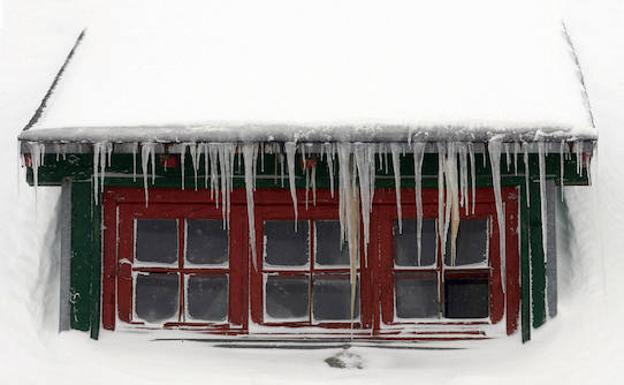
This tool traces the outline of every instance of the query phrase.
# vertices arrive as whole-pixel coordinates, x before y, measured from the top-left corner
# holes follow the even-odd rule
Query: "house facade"
[[[480,13],[442,29],[437,21],[446,14],[406,2],[381,7],[373,2],[336,8],[324,3],[306,5],[306,12],[281,4],[277,14],[268,6],[253,11],[235,1],[177,21],[182,25],[139,23],[130,14],[102,20],[79,36],[33,118],[18,139],[27,182],[33,186],[62,187],[61,329],[81,329],[97,339],[101,332],[148,331],[161,338],[406,341],[472,340],[517,335],[524,341],[556,311],[556,207],[564,186],[590,185],[591,160],[598,136],[569,35],[530,11],[532,28],[527,30],[520,15],[497,10],[507,22],[502,30],[495,19]],[[245,29],[232,28],[244,17]],[[427,37],[436,32],[436,45]]]

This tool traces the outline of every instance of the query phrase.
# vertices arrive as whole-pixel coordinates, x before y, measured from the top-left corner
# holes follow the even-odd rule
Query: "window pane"
[[[437,278],[435,274],[427,274],[426,276],[407,273],[395,273],[396,316],[399,318],[435,318],[439,317],[439,307]]]
[[[445,282],[445,317],[450,318],[485,318],[489,316],[489,303],[488,299],[489,295],[488,283],[488,279],[447,279]]]
[[[403,222],[402,234],[399,234],[398,225],[395,224],[394,232],[395,242],[395,264],[398,266],[419,266],[418,261],[418,254],[417,231],[416,219],[405,219]],[[423,218],[421,242],[421,261],[420,266],[429,266],[435,264],[436,250],[436,237],[435,220]]]
[[[315,320],[351,320],[351,283],[348,275],[342,274],[320,274],[315,276],[313,284],[313,312]],[[356,282],[356,289],[354,314],[353,318],[357,319],[359,315],[359,282]]]
[[[187,230],[186,261],[192,264],[198,264],[223,265],[227,263],[228,259],[228,233],[224,228],[221,220],[196,219],[192,220],[187,220]]]
[[[457,251],[456,256],[455,266],[475,264],[481,264],[487,261],[488,247],[488,220],[484,218],[460,221],[456,242]],[[449,238],[445,260],[446,265],[451,266],[450,249],[450,230],[449,233]]]
[[[227,319],[228,297],[228,278],[226,274],[213,275],[191,275],[188,277],[187,292],[187,310],[190,317],[197,320],[216,321],[223,321]]]
[[[149,323],[155,323],[170,320],[178,315],[179,296],[179,285],[178,274],[174,273],[140,273],[136,276],[135,303],[135,310],[138,317],[143,320]]]
[[[304,266],[308,264],[309,258],[309,226],[307,221],[297,221],[297,232],[295,232],[294,221],[264,221],[265,250],[265,264],[275,266]]]
[[[340,236],[340,225],[339,221],[315,221],[316,235],[316,264],[324,266],[348,266],[350,261],[348,246],[346,242],[341,243]]]
[[[309,281],[308,276],[294,277],[268,276],[266,280],[265,305],[266,315],[272,319],[287,320],[307,319],[308,315],[308,305],[309,299],[308,295]]]
[[[136,253],[135,257],[138,262],[147,263],[168,264],[172,264],[176,262],[178,258],[178,243],[177,220],[173,219],[136,219]]]

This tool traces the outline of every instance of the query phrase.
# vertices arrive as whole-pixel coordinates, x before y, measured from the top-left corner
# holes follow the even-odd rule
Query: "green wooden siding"
[[[100,323],[101,273],[101,207],[94,203],[91,179],[93,167],[92,154],[68,154],[65,159],[56,160],[56,155],[47,154],[44,165],[39,170],[39,184],[49,186],[59,186],[65,177],[72,178],[72,205],[71,274],[70,290],[71,298],[71,329],[89,331],[92,338],[98,337]],[[503,154],[501,164],[502,186],[517,186],[520,194],[521,316],[522,341],[530,340],[531,329],[541,326],[546,320],[546,304],[545,300],[546,274],[542,244],[538,159],[536,154],[531,154],[528,167],[522,162],[522,156],[518,157],[517,173],[513,166],[508,169]],[[133,159],[131,154],[113,154],[112,165],[105,170],[116,175],[105,179],[105,185],[143,188],[143,182],[140,158],[137,157],[137,179],[132,179]],[[258,175],[273,176],[257,180],[257,188],[280,188],[282,183],[279,177],[280,167],[273,155],[267,154],[265,158],[264,171],[258,166]],[[181,188],[181,169],[162,169],[157,154],[156,181],[150,187]],[[564,163],[563,185],[588,185],[587,172],[577,176],[576,158],[573,153]],[[423,163],[423,187],[437,188],[438,163],[436,154],[427,153]],[[492,187],[492,178],[488,159],[482,154],[476,154],[477,185],[481,187]],[[412,155],[408,153],[401,159],[401,186],[407,188],[414,187]],[[559,154],[548,154],[546,160],[546,178],[561,183]],[[394,188],[394,180],[390,157],[387,157],[388,172],[377,171],[376,184],[377,188]],[[325,163],[320,161],[317,168],[317,188],[329,188],[329,175]],[[195,185],[190,157],[187,153],[185,186],[193,189]],[[244,187],[244,182],[237,159],[234,166],[234,187]],[[296,184],[300,189],[306,185],[300,162],[296,162]],[[197,187],[204,189],[204,168],[201,160]],[[525,170],[529,171],[530,191],[525,191]],[[28,169],[27,180],[32,186],[33,178],[32,169]],[[288,178],[285,174],[284,187],[288,189]],[[381,165],[377,156],[375,160],[379,171]],[[527,208],[527,198],[530,204]]]

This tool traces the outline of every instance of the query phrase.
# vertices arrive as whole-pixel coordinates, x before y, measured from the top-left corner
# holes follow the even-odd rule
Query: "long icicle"
[[[468,149],[470,161],[471,185],[471,191],[472,201],[471,214],[473,215],[475,214],[476,204],[476,166],[474,150],[473,143],[469,142],[468,145]]]
[[[251,251],[252,264],[255,270],[258,271],[256,244],[254,200],[254,186],[256,174],[255,160],[257,155],[258,147],[258,143],[249,143],[243,145],[242,149],[244,161],[244,172],[247,207],[249,235],[249,243]]]
[[[295,142],[285,142],[285,148],[288,172],[289,183],[289,187],[293,206],[295,223],[295,231],[297,231],[298,211],[297,196],[296,192],[295,179],[295,159],[297,147]]]
[[[503,208],[501,185],[500,164],[501,146],[502,142],[500,138],[495,137],[489,140],[488,146],[494,191],[496,207],[497,219],[499,234],[499,243],[501,266],[501,281],[503,284],[503,289],[505,286],[505,276],[506,266],[505,268],[506,259],[505,214]]]
[[[402,218],[401,195],[401,178],[400,161],[400,157],[401,145],[398,143],[390,143],[390,147],[392,158],[394,181],[395,187],[395,191],[396,207],[399,233],[402,234]]]
[[[422,167],[426,145],[426,143],[420,142],[413,142],[414,177],[416,212],[417,234],[417,256],[418,266],[421,266],[422,242],[422,229],[423,215],[422,192]]]
[[[445,229],[445,240],[448,230],[450,230],[450,262],[453,267],[456,263],[456,241],[459,228],[460,216],[459,209],[458,188],[457,165],[457,157],[458,153],[457,148],[457,143],[449,142],[447,146],[446,174],[447,186],[447,210],[446,221],[447,229]]]
[[[437,180],[438,196],[438,217],[437,232],[442,255],[445,255],[446,245],[446,241],[444,232],[445,224],[445,198],[444,194],[445,190],[445,166],[446,148],[444,143],[438,141],[437,145],[438,153],[438,176]]]
[[[544,256],[544,260],[546,263],[548,257],[547,252],[547,234],[548,236],[547,220],[546,182],[545,173],[545,143],[541,141],[537,143],[538,147],[539,176],[540,184],[540,199],[541,219],[542,239],[542,243]]]
[[[529,158],[528,149],[529,145],[527,142],[523,142],[522,146],[523,148],[523,159],[524,163],[525,181],[525,186],[527,197],[526,201],[527,207],[530,207],[530,171]]]

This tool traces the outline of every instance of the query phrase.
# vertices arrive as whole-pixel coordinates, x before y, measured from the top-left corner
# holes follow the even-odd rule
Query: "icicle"
[[[575,145],[576,152],[577,172],[578,175],[581,176],[583,175],[583,164],[582,166],[583,160],[583,141],[580,140],[576,142],[576,147]]]
[[[296,147],[296,143],[292,142],[285,143],[285,149],[287,161],[290,193],[293,205],[295,224],[295,232],[297,229],[298,212],[297,203],[297,199],[295,181],[295,165]]]
[[[357,269],[359,261],[359,223],[358,208],[360,207],[357,193],[354,188],[354,176],[352,168],[356,166],[351,163],[352,144],[348,143],[338,143],[337,147],[340,183],[339,184],[339,213],[341,229],[341,241],[347,240],[350,258],[351,309],[351,319],[353,320],[355,312],[355,304],[357,284]]]
[[[446,149],[444,143],[439,142],[437,143],[438,153],[438,178],[437,182],[438,192],[438,219],[437,232],[442,251],[441,254],[445,255],[446,240],[444,232],[445,224],[445,200],[444,196],[445,190],[445,165]]]
[[[188,145],[189,144],[183,143],[181,144],[180,145],[180,150],[181,170],[181,189],[184,190],[185,188],[185,163],[186,149]]]
[[[374,172],[375,144],[356,143],[354,147],[355,162],[357,167],[357,173],[359,180],[359,187],[361,207],[361,215],[364,234],[364,242],[365,264],[368,264],[368,246],[370,239],[370,217],[372,210],[372,205],[374,194]],[[355,175],[352,175],[352,180],[355,180]]]
[[[525,170],[525,182],[526,194],[527,196],[526,201],[527,207],[530,207],[530,170],[529,161],[528,148],[529,144],[527,142],[523,142],[522,146],[523,148],[523,157]]]
[[[33,172],[34,195],[35,199],[35,209],[37,205],[39,174],[39,167],[43,165],[43,159],[45,155],[45,146],[43,143],[33,142],[26,142],[30,150],[32,168]]]
[[[99,166],[100,158],[100,154],[102,143],[94,143],[93,146],[93,194],[93,198],[96,205],[98,204],[99,192],[99,185],[98,187],[99,180],[99,176],[100,164]]]
[[[471,185],[472,204],[471,213],[474,215],[476,207],[476,167],[473,143],[469,142],[468,145],[468,149],[470,161]]]
[[[142,143],[141,148],[141,158],[142,168],[144,183],[145,205],[147,208],[149,199],[148,188],[148,166],[151,158],[152,174],[152,184],[155,180],[155,143]]]
[[[93,170],[94,186],[93,190],[94,194],[94,201],[97,206],[100,192],[103,192],[104,188],[105,171],[107,163],[111,156],[112,152],[112,143],[101,142],[93,144]]]
[[[545,142],[538,142],[539,171],[540,189],[540,200],[541,218],[542,238],[542,242],[544,257],[544,261],[547,261],[547,211],[546,191],[545,150]]]
[[[462,143],[458,143],[457,146],[459,158],[460,170],[460,175],[459,182],[460,186],[459,190],[460,194],[460,206],[464,207],[465,215],[469,215],[468,192],[468,154],[466,145]]]
[[[304,163],[305,187],[305,207],[306,211],[308,210],[309,206],[309,190],[310,180],[309,170],[305,164],[305,160],[304,159]]]
[[[446,227],[444,233],[445,240],[450,226],[450,257],[451,265],[454,266],[456,259],[456,242],[459,226],[460,219],[459,208],[458,189],[457,166],[457,144],[452,142],[447,144],[446,168],[447,194]]]
[[[504,147],[506,164],[507,172],[510,172],[511,161],[510,150],[510,144],[508,143],[504,143]]]
[[[401,178],[400,161],[400,157],[401,145],[398,143],[390,143],[390,149],[392,156],[393,169],[395,189],[396,208],[398,221],[398,225],[399,233],[402,234],[402,218],[401,195]]]
[[[198,151],[202,152],[204,157],[204,189],[208,189],[209,167],[209,158],[208,145],[205,143],[201,143],[203,144],[198,145]]]
[[[282,153],[279,154],[280,164],[281,181],[281,185],[282,189],[284,186],[284,182],[285,176],[284,178],[285,173],[284,164],[285,163],[284,158],[284,154]]]
[[[514,170],[516,177],[518,174],[518,170],[519,166],[518,161],[518,154],[520,151],[520,143],[518,142],[514,142]]]
[[[422,229],[423,215],[422,192],[422,167],[426,145],[426,143],[418,142],[414,142],[413,145],[414,171],[415,196],[417,228],[417,256],[418,266],[421,266],[422,242]]]
[[[260,153],[261,161],[260,159],[261,168],[261,172],[264,173],[265,167],[265,145],[266,144],[262,143],[260,145]],[[254,179],[254,184],[255,182],[255,177]]]
[[[499,243],[501,266],[501,280],[504,289],[505,285],[505,276],[506,249],[505,216],[502,199],[500,167],[501,141],[500,138],[491,138],[488,144],[488,150],[490,158],[490,162],[492,173],[493,184],[496,207],[497,219],[499,234]]]
[[[316,207],[317,197],[316,178],[316,165],[313,166],[311,170],[311,180],[312,190],[313,206]]]
[[[195,191],[197,191],[198,187],[198,179],[199,159],[198,152],[196,143],[192,143],[190,144],[189,145],[189,149],[194,173]]]
[[[253,267],[256,271],[258,270],[256,244],[254,200],[254,185],[256,177],[256,173],[255,160],[257,155],[258,147],[258,143],[251,143],[242,145],[242,150],[244,161],[244,173],[246,196],[247,205],[249,242]]]
[[[563,192],[564,180],[564,156],[565,140],[561,140],[560,147],[559,155],[560,163],[560,196],[562,203],[564,200]]]
[[[330,192],[332,199],[334,196],[335,187],[334,182],[334,165],[335,149],[333,144],[329,143],[328,142],[328,147],[326,153],[327,165],[329,174],[330,182]]]
[[[232,143],[222,143],[217,147],[219,156],[220,176],[221,200],[221,205],[223,224],[224,228],[229,230],[230,206],[230,195],[233,185],[232,179],[234,168],[234,161],[237,151],[237,146]]]
[[[133,164],[133,181],[136,182],[137,166],[137,159],[138,143],[132,143],[131,147]]]
[[[219,195],[220,188],[219,181],[219,150],[220,144],[210,143],[208,146],[210,161],[211,199],[214,199],[216,208],[220,208]]]

